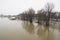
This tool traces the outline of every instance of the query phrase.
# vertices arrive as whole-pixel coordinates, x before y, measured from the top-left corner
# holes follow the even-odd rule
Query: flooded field
[[[56,24],[49,27],[49,28],[42,25],[40,25],[36,23],[34,23],[30,24],[29,22],[18,20],[10,20],[6,18],[1,19],[0,17],[0,40],[60,40],[60,22],[56,22]]]

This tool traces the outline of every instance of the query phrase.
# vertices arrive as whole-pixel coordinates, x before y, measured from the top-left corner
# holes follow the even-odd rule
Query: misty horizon
[[[56,11],[60,12],[60,7],[59,2],[60,4],[59,0],[0,0],[0,14],[9,15],[16,15],[25,11],[26,10],[30,9],[28,8],[33,8],[36,12],[41,9],[44,8],[45,4],[48,2],[50,2],[54,4],[54,11]]]

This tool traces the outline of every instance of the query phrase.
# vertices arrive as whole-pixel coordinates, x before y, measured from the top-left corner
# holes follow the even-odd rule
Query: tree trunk
[[[46,27],[49,26],[49,21],[46,21]]]
[[[32,17],[30,20],[30,23],[32,23]]]
[[[50,16],[51,12],[48,12],[48,16],[46,18],[46,26],[49,26]]]

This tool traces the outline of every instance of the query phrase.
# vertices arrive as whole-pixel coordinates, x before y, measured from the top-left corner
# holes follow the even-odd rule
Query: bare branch
[[[53,3],[47,3],[45,7],[45,11],[51,12],[52,11],[54,7]]]

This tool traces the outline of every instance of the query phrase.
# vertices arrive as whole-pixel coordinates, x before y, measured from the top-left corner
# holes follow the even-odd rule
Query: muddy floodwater
[[[49,28],[42,25],[40,25],[36,23],[34,23],[30,24],[29,22],[18,20],[10,20],[7,18],[0,18],[0,40],[60,40],[60,22],[57,22],[51,26]]]

